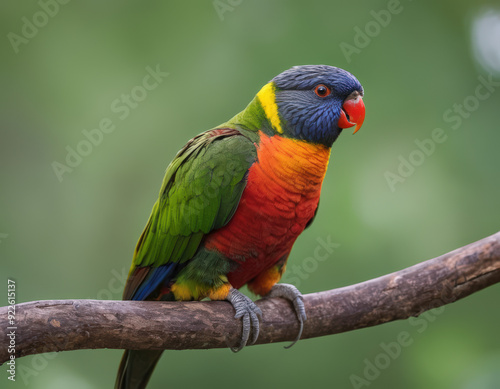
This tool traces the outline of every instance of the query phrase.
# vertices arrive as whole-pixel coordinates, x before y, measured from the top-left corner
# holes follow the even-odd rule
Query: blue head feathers
[[[331,146],[342,130],[339,126],[339,119],[342,114],[343,105],[346,100],[363,95],[363,88],[357,79],[350,73],[342,69],[325,65],[294,66],[275,77],[272,81],[275,85],[275,98],[283,132],[285,136]]]

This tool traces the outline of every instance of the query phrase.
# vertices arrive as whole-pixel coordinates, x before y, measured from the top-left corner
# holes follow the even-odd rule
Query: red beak
[[[347,98],[344,102],[342,108],[340,117],[338,121],[338,127],[343,128],[348,128],[356,125],[355,129],[353,134],[357,132],[361,127],[363,123],[365,116],[365,106],[361,95],[358,93],[355,98]]]

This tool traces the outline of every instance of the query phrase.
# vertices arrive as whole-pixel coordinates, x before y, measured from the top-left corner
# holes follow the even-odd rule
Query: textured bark
[[[153,302],[74,300],[57,300],[29,302],[16,305],[16,357],[45,352],[102,348],[125,349],[199,349],[222,348],[237,344],[241,333],[241,322],[233,318],[235,312],[228,302]],[[500,281],[500,232],[491,236],[441,256],[391,274],[354,285],[304,296],[307,318],[302,339],[344,332],[418,315],[427,310],[451,303]],[[282,299],[265,299],[257,302],[263,313],[260,335],[257,344],[292,341],[298,332],[298,322],[289,302]],[[8,334],[7,307],[1,307],[0,312],[1,345],[7,345],[9,341]],[[7,361],[9,357],[6,346],[0,347],[0,363]]]

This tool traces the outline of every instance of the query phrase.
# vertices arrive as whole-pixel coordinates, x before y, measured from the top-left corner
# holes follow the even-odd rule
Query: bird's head
[[[273,132],[288,137],[325,145],[330,147],[343,129],[355,126],[354,133],[358,131],[363,122],[365,114],[365,107],[363,101],[363,88],[357,79],[350,73],[342,69],[325,65],[306,65],[293,67],[276,76],[259,91],[257,97]]]

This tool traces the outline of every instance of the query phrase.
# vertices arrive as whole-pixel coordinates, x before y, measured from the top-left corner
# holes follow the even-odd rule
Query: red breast
[[[283,137],[277,135],[269,137],[261,132],[260,142],[257,146],[257,160],[249,169],[248,182],[234,216],[226,226],[208,235],[205,241],[205,248],[218,251],[240,265],[228,275],[229,281],[236,288],[241,287],[261,272],[274,264],[281,258],[289,253],[297,237],[304,229],[308,221],[313,217],[318,204],[322,184],[326,171],[331,150],[325,146]]]

